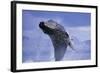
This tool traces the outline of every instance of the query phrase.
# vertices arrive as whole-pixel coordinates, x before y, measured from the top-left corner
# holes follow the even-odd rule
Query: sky
[[[47,20],[51,19],[56,21],[61,24],[68,27],[68,26],[71,27],[87,26],[90,26],[91,22],[90,24],[90,20],[91,16],[90,13],[86,13],[72,12],[56,12],[52,11],[54,12],[46,11],[37,11],[27,10],[23,10],[23,15],[24,13],[23,17],[24,16],[23,18],[26,18],[23,20],[26,21],[26,22],[24,22],[24,29],[29,29],[33,28],[31,27],[34,23],[35,26],[36,22],[34,22],[30,24],[31,20],[35,21],[35,20],[39,21],[40,20]],[[33,19],[30,18],[28,26],[27,23],[26,19],[27,21],[28,19],[28,17],[33,17],[31,18]]]
[[[23,45],[21,46],[23,46],[22,57],[23,62],[33,62],[50,61],[54,61],[54,48],[50,39],[48,35],[44,34],[42,30],[39,27],[39,23],[42,21],[47,21],[52,19],[53,20],[62,25],[71,38],[71,39],[75,39],[72,41],[74,44],[75,48],[78,48],[78,53],[71,51],[73,50],[66,51],[66,53],[64,59],[65,60],[77,60],[90,59],[90,45],[91,44],[86,44],[87,42],[85,41],[89,41],[89,43],[90,43],[91,29],[91,14],[89,13],[84,13],[80,12],[82,13],[76,12],[59,12],[43,11],[27,10],[23,10],[22,13],[22,33],[23,31],[22,35],[23,39],[22,41]]]

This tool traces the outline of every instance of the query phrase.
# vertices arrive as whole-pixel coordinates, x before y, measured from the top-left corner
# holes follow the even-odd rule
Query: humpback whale
[[[41,21],[39,24],[40,30],[41,28],[43,32],[49,36],[51,40],[54,47],[54,53],[55,61],[61,61],[63,58],[67,48],[69,45],[73,50],[73,46],[70,39],[69,34],[65,31],[64,27],[55,21],[51,20],[47,20],[49,21]]]

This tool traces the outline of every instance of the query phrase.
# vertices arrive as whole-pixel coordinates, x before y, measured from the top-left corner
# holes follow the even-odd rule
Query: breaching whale
[[[73,48],[70,38],[68,34],[65,30],[63,26],[52,20],[47,20],[49,21],[41,21],[39,24],[39,26],[45,34],[47,34],[51,39],[52,43],[54,47],[54,53],[55,61],[61,61],[63,58],[67,48],[69,45],[73,50]]]

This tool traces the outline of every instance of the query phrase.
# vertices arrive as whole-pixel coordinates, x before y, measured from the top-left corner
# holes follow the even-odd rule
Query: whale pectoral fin
[[[68,44],[72,50],[75,50],[72,43],[71,44],[71,40],[72,40],[74,39],[70,39],[70,38],[67,32],[65,32],[66,38],[66,43],[68,43]]]
[[[72,50],[75,50],[71,42],[68,43],[68,44]]]
[[[69,35],[66,31],[65,33],[65,37],[68,38],[69,38]]]

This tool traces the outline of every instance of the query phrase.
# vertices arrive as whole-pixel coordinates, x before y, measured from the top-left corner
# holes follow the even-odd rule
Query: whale
[[[53,45],[54,49],[54,53],[55,61],[61,61],[63,58],[66,52],[68,46],[70,46],[73,50],[73,44],[72,46],[71,40],[68,33],[66,31],[64,27],[57,22],[53,20],[49,20],[47,21],[43,21],[39,22],[39,26],[42,31],[49,36]]]

